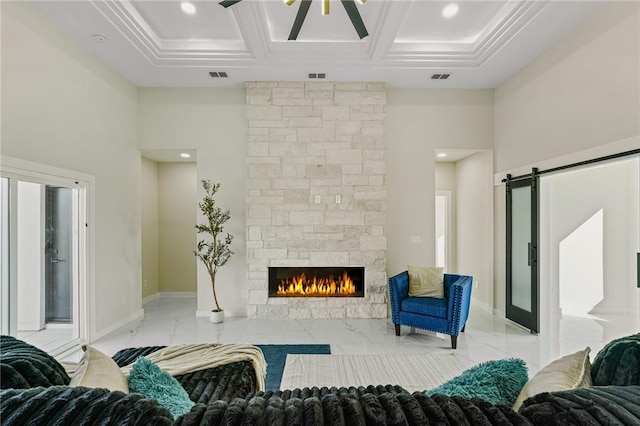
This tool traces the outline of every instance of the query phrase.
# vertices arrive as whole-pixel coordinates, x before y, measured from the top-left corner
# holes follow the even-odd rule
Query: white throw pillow
[[[587,387],[591,386],[591,365],[589,357],[590,348],[588,347],[583,350],[572,354],[567,355],[552,362],[539,371],[535,376],[528,381],[521,391],[513,406],[514,411],[518,411],[524,401],[530,397],[543,392],[550,392],[568,390],[583,387]]]
[[[409,289],[408,294],[412,297],[423,297],[444,298],[444,286],[443,282],[444,276],[444,268],[440,267],[424,267],[408,265],[409,281]]]
[[[113,359],[91,346],[87,346],[75,372],[70,382],[70,386],[82,386],[92,388],[105,388],[112,391],[117,390],[125,393],[129,393],[128,383],[127,379]]]

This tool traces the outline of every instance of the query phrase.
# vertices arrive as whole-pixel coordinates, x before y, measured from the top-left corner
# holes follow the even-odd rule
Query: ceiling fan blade
[[[351,21],[361,40],[369,35],[354,0],[340,0]]]
[[[219,2],[219,5],[224,6],[222,7],[227,8],[241,1],[242,0],[224,0]]]
[[[302,0],[300,5],[292,28],[289,36],[288,40],[296,40],[304,22],[309,9],[311,5],[312,0]]]

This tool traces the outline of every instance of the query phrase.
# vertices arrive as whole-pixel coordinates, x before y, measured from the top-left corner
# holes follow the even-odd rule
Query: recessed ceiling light
[[[190,2],[182,2],[180,6],[182,11],[186,14],[189,15],[194,15],[196,12],[196,8],[194,4]]]
[[[453,17],[457,14],[459,9],[457,4],[453,3],[451,3],[446,6],[445,7],[442,12],[442,16],[447,19],[449,19]]]
[[[447,154],[445,153],[438,153],[437,156],[439,158],[443,158],[447,157]]]
[[[189,158],[192,156],[188,153],[182,153],[181,152],[180,157],[185,158]]]
[[[103,34],[99,33],[94,33],[96,34],[93,34],[94,39],[101,43],[102,43],[108,40],[107,36]]]

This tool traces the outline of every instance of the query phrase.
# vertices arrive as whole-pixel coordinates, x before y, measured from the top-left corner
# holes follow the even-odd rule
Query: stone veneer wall
[[[247,208],[248,318],[383,318],[387,317],[386,236],[385,139],[384,127],[386,99],[385,85],[379,83],[269,82],[248,82],[247,87],[248,151]],[[365,266],[365,298],[268,298],[268,266]],[[336,203],[336,195],[341,195],[341,203]],[[321,203],[314,202],[319,194]]]

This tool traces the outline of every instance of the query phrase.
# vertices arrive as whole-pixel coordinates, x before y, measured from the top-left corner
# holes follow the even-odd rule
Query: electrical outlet
[[[410,239],[410,244],[413,245],[420,245],[422,242],[422,240],[420,236],[411,236]]]
[[[479,281],[476,280],[475,283],[474,288],[477,289],[479,288]]]
[[[319,195],[315,195],[315,204],[320,204],[321,200],[321,196]]]
[[[336,204],[340,204],[341,202],[341,195],[336,195],[335,198],[335,202]]]

